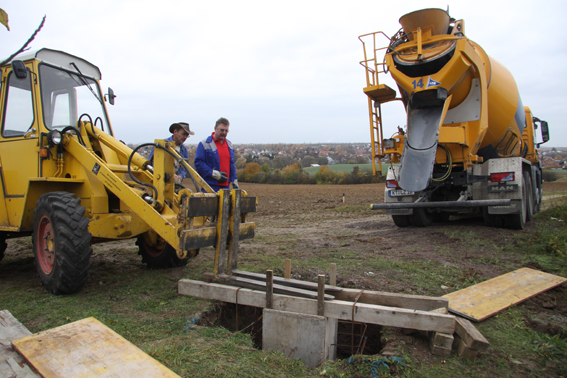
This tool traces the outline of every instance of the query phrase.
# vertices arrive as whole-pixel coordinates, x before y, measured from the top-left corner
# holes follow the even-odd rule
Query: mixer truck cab
[[[542,197],[542,167],[537,154],[537,146],[550,139],[547,123],[533,116],[530,109],[524,105],[512,74],[501,64],[465,35],[464,21],[452,19],[446,11],[439,9],[423,9],[400,17],[401,30],[392,37],[385,48],[373,48],[368,58],[366,41],[372,36],[375,45],[377,37],[386,35],[381,32],[361,36],[365,51],[365,60],[360,63],[367,68],[367,86],[363,89],[368,98],[373,154],[376,160],[389,155],[391,162],[399,163],[388,168],[384,203],[372,205],[372,209],[385,209],[397,226],[427,226],[434,221],[447,221],[452,214],[469,213],[483,214],[486,225],[521,229],[539,209]],[[391,138],[383,139],[381,104],[401,100],[407,113],[407,126]],[[398,98],[396,91],[379,81],[379,74],[389,73],[394,80],[400,93]],[[536,143],[536,128],[541,128],[541,142]],[[377,55],[384,51],[384,59]]]

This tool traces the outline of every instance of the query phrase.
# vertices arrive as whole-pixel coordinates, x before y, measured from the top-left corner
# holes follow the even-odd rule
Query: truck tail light
[[[515,176],[514,172],[506,172],[502,173],[491,173],[490,176],[490,181],[493,182],[508,182],[513,181],[515,180]]]
[[[395,148],[395,140],[393,139],[383,139],[383,145],[385,149],[391,149]]]
[[[395,188],[393,189],[399,188],[398,184],[396,180],[387,180],[386,183],[386,187],[389,188]]]

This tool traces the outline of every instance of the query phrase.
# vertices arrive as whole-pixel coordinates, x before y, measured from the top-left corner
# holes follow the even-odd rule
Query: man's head
[[[182,145],[189,136],[196,134],[190,130],[188,123],[182,122],[178,122],[172,124],[168,130],[173,134],[173,140],[177,146]]]
[[[229,131],[229,121],[225,118],[221,117],[216,121],[215,126],[214,138],[217,140],[221,141],[221,142],[225,140],[227,135]]]

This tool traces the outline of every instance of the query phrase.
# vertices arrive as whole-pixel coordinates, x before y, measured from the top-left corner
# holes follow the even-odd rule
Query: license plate
[[[389,193],[388,193],[390,197],[406,196],[410,196],[415,194],[414,192],[410,191],[403,190],[399,189],[401,190],[389,190]]]

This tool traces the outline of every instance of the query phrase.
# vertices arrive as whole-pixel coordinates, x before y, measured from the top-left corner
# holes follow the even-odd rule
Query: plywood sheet
[[[515,271],[494,278],[464,289],[442,296],[449,299],[449,311],[457,314],[474,321],[481,321],[511,306],[521,302],[545,291],[564,283],[567,279],[562,277],[527,268],[522,268]]]
[[[135,378],[179,377],[157,361],[94,318],[90,317],[85,319],[15,340],[12,343],[15,349],[45,378],[79,378],[90,377]]]

